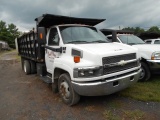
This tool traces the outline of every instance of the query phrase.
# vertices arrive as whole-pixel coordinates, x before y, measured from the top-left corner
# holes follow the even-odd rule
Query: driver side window
[[[53,28],[50,30],[49,37],[48,45],[52,45],[56,46],[59,45],[59,36],[56,28]]]

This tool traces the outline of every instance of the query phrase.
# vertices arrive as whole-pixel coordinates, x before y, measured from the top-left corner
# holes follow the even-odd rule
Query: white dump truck
[[[32,31],[23,35],[17,39],[19,55],[21,56],[22,68],[26,74],[30,74],[37,73],[43,81],[47,82],[52,84],[52,90],[59,93],[62,99],[66,104],[70,105],[74,105],[80,100],[80,96],[98,96],[111,94],[126,88],[138,81],[141,72],[140,57],[138,50],[127,45],[116,43],[110,43],[100,31],[93,26],[105,20],[103,19],[77,18],[71,17],[48,14],[45,14],[35,19],[37,26],[36,32]]]

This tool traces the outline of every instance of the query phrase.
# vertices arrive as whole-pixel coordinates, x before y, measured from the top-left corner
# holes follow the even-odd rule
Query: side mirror
[[[42,44],[46,44],[46,31],[45,27],[38,27],[38,43]]]
[[[114,31],[112,33],[112,42],[117,42],[117,33],[118,32]]]

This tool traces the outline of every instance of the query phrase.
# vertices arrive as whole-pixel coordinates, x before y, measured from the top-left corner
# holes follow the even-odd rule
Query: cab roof
[[[104,21],[106,19],[101,19],[85,18],[80,18],[65,16],[50,14],[43,14],[43,15],[37,18],[35,18],[36,24],[37,22],[37,27],[44,27],[48,28],[55,25],[66,24],[84,24],[92,26],[94,26]]]
[[[110,35],[114,33],[119,34],[133,34],[134,32],[133,31],[125,30],[120,30],[106,29],[102,29],[100,30],[103,34],[108,35]]]

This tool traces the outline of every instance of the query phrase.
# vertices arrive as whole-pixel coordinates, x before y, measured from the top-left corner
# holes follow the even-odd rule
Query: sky
[[[51,14],[61,15],[68,16],[76,17],[89,18],[95,18],[106,19],[105,21],[97,25],[96,27],[100,29],[105,29],[103,28],[112,29],[121,29],[125,27],[140,27],[144,29],[148,29],[153,26],[157,26],[160,27],[160,0],[0,0],[0,20],[4,21],[8,24],[12,23],[16,25],[19,30],[23,32],[31,30],[32,28],[36,26],[34,19],[46,13]]]

